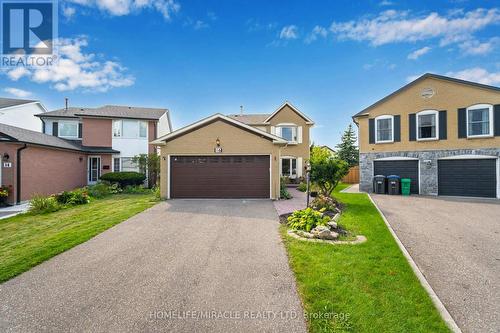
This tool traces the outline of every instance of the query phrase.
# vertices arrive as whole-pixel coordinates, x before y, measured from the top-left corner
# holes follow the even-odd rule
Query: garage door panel
[[[255,155],[247,156],[175,156],[171,157],[171,198],[269,198],[270,184],[269,166],[270,168],[269,156]]]
[[[496,159],[458,159],[456,160],[442,160],[438,161],[438,181],[439,195],[460,196],[483,197],[496,197],[497,178],[496,165]]]
[[[403,178],[411,178],[411,193],[415,194],[419,194],[418,165],[418,160],[392,160],[390,161],[374,161],[374,175],[382,175],[386,176],[393,175],[397,175]]]

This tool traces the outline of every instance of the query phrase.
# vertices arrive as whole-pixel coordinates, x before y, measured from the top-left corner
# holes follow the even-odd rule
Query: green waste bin
[[[408,178],[405,178],[401,179],[401,189],[402,195],[408,196],[409,194],[410,196],[411,181],[412,180]]]

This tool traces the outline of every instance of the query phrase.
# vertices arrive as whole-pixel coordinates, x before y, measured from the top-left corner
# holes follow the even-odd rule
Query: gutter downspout
[[[20,148],[17,149],[17,168],[16,173],[17,171],[16,178],[16,204],[20,204],[21,200],[21,151],[27,148],[27,144],[24,144],[24,146]]]

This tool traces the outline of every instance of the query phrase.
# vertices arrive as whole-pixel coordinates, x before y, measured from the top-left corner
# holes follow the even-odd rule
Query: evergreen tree
[[[349,166],[353,166],[358,165],[359,161],[359,152],[356,144],[357,142],[357,138],[351,123],[345,131],[341,139],[341,143],[336,146],[337,150],[337,157],[347,162]]]

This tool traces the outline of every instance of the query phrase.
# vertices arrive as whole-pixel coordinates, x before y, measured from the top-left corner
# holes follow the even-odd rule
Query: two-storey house
[[[161,190],[163,198],[279,198],[280,176],[296,179],[302,176],[305,165],[309,159],[310,129],[315,124],[312,120],[287,101],[274,112],[265,114],[238,114],[228,115],[216,114],[163,136],[151,143],[161,147]]]
[[[500,88],[433,74],[426,74],[358,113],[353,118],[359,129],[360,169],[360,190],[372,191],[372,180],[374,175],[395,175],[411,179],[411,192],[417,194],[500,198]]]
[[[3,162],[0,169],[0,184],[9,188],[8,203],[18,203],[29,199],[35,194],[50,194],[83,186],[97,182],[102,174],[112,171],[138,171],[138,166],[131,161],[133,157],[140,154],[156,153],[156,148],[147,143],[161,135],[170,132],[171,128],[169,113],[167,109],[160,109],[109,105],[97,108],[68,108],[42,113],[37,115],[42,121],[42,133],[27,130],[23,128],[0,124],[0,152]]]
[[[35,117],[35,115],[47,111],[40,101],[8,98],[0,98],[0,124],[3,124],[22,128],[34,131],[41,132],[42,130],[42,124],[39,118]]]

